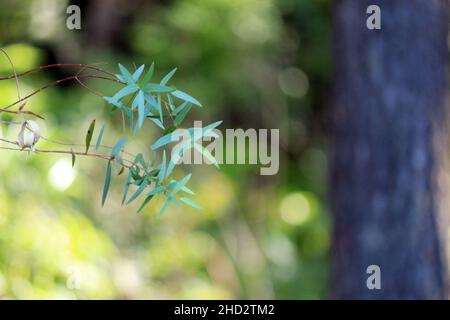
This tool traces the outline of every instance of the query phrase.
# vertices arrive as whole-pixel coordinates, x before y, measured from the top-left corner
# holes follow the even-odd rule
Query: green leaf
[[[113,157],[117,156],[122,149],[126,142],[127,142],[127,138],[126,137],[122,137],[122,138],[118,140],[118,141],[114,146],[112,149],[111,154]]]
[[[118,175],[120,175],[124,172],[125,168],[123,165],[122,165],[118,173]]]
[[[154,150],[155,150],[163,146],[172,142],[178,141],[178,140],[183,134],[184,133],[179,130],[165,135],[159,138],[156,142],[151,145],[151,149]]]
[[[125,109],[125,105],[121,102],[111,97],[105,96],[102,98],[108,102],[108,103],[113,105],[115,108],[120,109]],[[114,111],[115,111],[115,109],[111,110]]]
[[[154,195],[155,195],[164,191],[164,187],[158,186],[160,187],[157,187],[153,189],[149,192],[148,191],[147,196]]]
[[[172,95],[184,101],[186,101],[198,106],[202,107],[201,103],[197,100],[186,93],[182,91],[178,90],[171,92]]]
[[[172,92],[172,93],[176,90],[172,87],[158,84],[148,83],[149,84],[145,85],[144,90],[146,93],[168,93]]]
[[[143,209],[151,200],[154,196],[152,195],[150,195],[146,197],[144,201],[140,207],[137,212],[139,213],[139,212],[143,210]]]
[[[168,196],[168,198],[163,206],[160,210],[159,214],[162,215],[167,208],[170,204],[170,203],[175,201],[175,198],[171,196]]]
[[[173,195],[179,192],[182,188],[189,180],[190,179],[192,174],[188,174],[188,175],[183,178],[183,179],[176,183],[175,187],[173,189]]]
[[[114,101],[118,101],[127,96],[134,93],[140,89],[134,84],[130,84],[132,85],[128,85],[117,92],[112,98]]]
[[[202,146],[202,145],[195,143],[194,146],[195,149],[202,154],[202,158],[204,156],[208,159],[210,163],[214,164],[218,169],[219,167],[219,166],[215,157],[211,154],[209,150]]]
[[[143,79],[140,85],[143,89],[145,86],[150,80],[153,75],[154,71],[154,63],[153,61],[149,69]]]
[[[180,112],[189,105],[193,105],[192,104],[186,101],[184,102],[174,110],[174,114],[178,114]]]
[[[143,157],[142,153],[139,153],[135,158],[135,159],[133,163],[135,164],[139,164],[137,163],[141,164],[141,166],[145,169],[147,169],[147,165]]]
[[[102,140],[104,132],[105,126],[104,124],[101,128],[101,129],[96,142],[96,151],[98,151],[101,145]]]
[[[110,185],[111,177],[111,171],[112,173],[111,165],[111,161],[108,161],[105,178],[103,190],[102,199],[102,206],[104,206],[108,193]]]
[[[136,82],[137,82],[139,78],[142,74],[143,71],[145,67],[144,63],[143,65],[142,65],[136,70],[132,76],[133,81]]]
[[[157,125],[159,127],[164,130],[165,129],[163,124],[162,123],[159,119],[154,117],[154,116],[150,111],[147,115],[147,117],[149,117],[151,121]]]
[[[72,152],[71,157],[72,155],[72,169],[74,167],[76,158],[75,157],[75,153],[74,155],[73,150],[71,150]]]
[[[158,176],[158,184],[159,184],[164,180],[166,171],[166,154],[164,150],[161,166],[160,169]]]
[[[224,121],[221,120],[219,121],[217,121],[203,128],[202,136],[208,136],[209,133],[217,127]]]
[[[145,119],[146,114],[145,113],[145,104],[144,95],[143,91],[139,91],[138,96],[137,94],[138,112],[138,120],[137,124],[136,131],[142,128],[143,123]]]
[[[167,83],[173,76],[177,70],[177,68],[175,68],[171,71],[161,80],[160,84],[163,85],[167,84]]]
[[[94,119],[91,123],[87,132],[85,140],[86,145],[86,149],[85,153],[87,154],[90,146],[91,141],[95,127],[95,124],[96,120]]]
[[[119,68],[122,74],[124,80],[129,84],[133,84],[134,82],[131,74],[123,65],[119,64]]]
[[[153,96],[147,93],[144,94],[145,99],[150,106],[150,107],[158,110],[159,107],[157,102],[156,101],[153,97]]]
[[[175,120],[174,122],[176,126],[180,125],[184,120],[190,110],[193,104],[187,103],[185,107],[176,115]]]
[[[122,201],[122,206],[125,202],[126,198],[128,194],[129,186],[131,183],[132,175],[132,171],[130,170],[128,174],[124,189],[124,191]]]
[[[193,207],[197,209],[201,209],[203,208],[190,199],[186,197],[180,197],[180,200],[185,203],[192,207]]]
[[[177,128],[176,126],[173,126],[169,127],[165,129],[163,134],[165,134],[163,135],[169,134],[175,131]]]
[[[157,97],[158,108],[160,115],[160,120],[162,124],[163,122],[163,113],[162,106],[161,101],[162,103],[161,97],[159,94]]]
[[[127,205],[129,204],[139,196],[145,189],[148,185],[148,183],[147,179],[144,179],[143,181],[130,198],[127,203]]]
[[[167,100],[170,108],[173,113],[175,110],[175,108],[172,96],[169,93],[167,96]]]

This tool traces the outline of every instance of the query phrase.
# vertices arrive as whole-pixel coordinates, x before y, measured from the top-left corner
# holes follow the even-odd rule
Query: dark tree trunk
[[[447,88],[447,0],[337,0],[334,7],[335,53],[335,67],[332,104],[333,127],[332,131],[331,174],[330,194],[334,219],[332,282],[332,297],[356,299],[430,299],[447,297],[447,267],[444,245],[447,234],[441,203],[442,195],[438,180],[448,175],[440,174],[449,145],[446,144],[446,116],[444,108]],[[374,3],[381,8],[381,30],[369,30],[366,26],[366,8]],[[368,265],[378,265],[381,270],[381,290],[369,290],[365,283],[369,276],[366,272]]]

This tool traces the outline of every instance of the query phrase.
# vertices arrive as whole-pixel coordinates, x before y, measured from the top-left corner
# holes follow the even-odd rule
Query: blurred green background
[[[101,198],[105,161],[79,157],[73,170],[70,156],[33,154],[27,160],[24,153],[0,150],[0,298],[25,299],[235,299],[318,299],[327,297],[330,219],[326,206],[326,187],[327,165],[325,132],[327,125],[324,108],[330,69],[330,0],[227,0],[115,1],[2,0],[0,4],[0,46],[8,51],[18,72],[50,63],[98,63],[103,68],[117,73],[117,62],[129,66],[155,63],[159,79],[174,67],[179,67],[172,83],[197,98],[207,107],[193,111],[189,119],[210,122],[223,119],[222,128],[280,128],[280,172],[274,176],[259,176],[259,165],[222,165],[219,171],[211,166],[194,166],[185,169],[194,172],[189,186],[196,192],[194,200],[205,208],[201,212],[185,206],[169,208],[162,217],[156,216],[161,203],[150,204],[141,214],[135,214],[139,203],[128,207],[120,205],[124,176],[114,177],[108,203],[102,209]],[[107,125],[106,143],[113,144],[121,134],[121,118],[110,113],[106,103],[73,81],[47,90],[30,99],[27,108],[44,116],[46,121],[38,120],[43,135],[53,139],[83,144],[85,133],[92,118]],[[47,83],[76,73],[78,68],[50,69],[20,79],[20,94],[24,95]],[[82,17],[82,30],[67,30],[66,25],[66,9],[69,4],[80,5]],[[0,81],[0,107],[17,99],[15,80]],[[148,156],[156,131],[140,132],[138,148]],[[118,86],[92,78],[87,83],[96,90],[112,96]],[[14,139],[18,128],[2,124],[0,136]],[[0,59],[0,76],[13,74],[8,61],[3,55]],[[2,114],[2,120],[23,120]],[[40,141],[39,147],[51,147],[48,142]]]

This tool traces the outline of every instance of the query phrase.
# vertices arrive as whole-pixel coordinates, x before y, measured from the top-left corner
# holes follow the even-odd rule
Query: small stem
[[[165,106],[168,113],[172,121],[174,126],[175,126],[175,119],[174,119],[170,109],[166,102],[165,101],[161,99],[164,105]]]

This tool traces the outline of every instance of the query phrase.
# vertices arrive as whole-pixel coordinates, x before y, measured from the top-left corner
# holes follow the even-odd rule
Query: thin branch
[[[64,142],[58,141],[41,136],[40,138],[51,143],[59,145],[75,147],[83,147],[87,146],[85,144],[71,143]],[[121,154],[122,153],[134,158],[137,156],[133,154],[124,150],[121,150]],[[99,145],[99,147],[110,150],[112,150],[113,147],[106,145]],[[89,148],[94,147],[94,145],[90,145]]]
[[[16,86],[18,99],[20,99],[20,93],[18,77],[16,71],[16,70],[12,61],[8,53],[2,48],[0,48],[1,52],[2,51],[9,61],[13,70],[14,76],[16,82]]]
[[[22,121],[2,121],[1,119],[0,124],[13,125],[20,125],[24,122]]]
[[[38,114],[30,111],[22,110],[15,111],[9,110],[4,110],[0,109],[0,113],[2,112],[10,114],[14,114],[18,115],[25,114],[31,115],[39,118],[43,120],[45,120],[45,118]]]
[[[34,150],[30,150],[29,148],[22,148],[24,149],[0,146],[0,149],[6,150],[17,151],[24,152],[22,151],[27,151],[27,152],[31,151],[35,153],[39,153],[60,154],[65,154],[76,155],[81,156],[94,157],[110,161],[114,159],[114,157],[109,155],[102,154],[96,153],[87,153],[79,151],[67,150],[55,150],[39,149],[35,148]],[[125,162],[130,163],[129,165],[123,163],[123,166],[128,169],[133,168],[131,167],[135,166],[133,162],[129,160],[125,159],[121,159]],[[0,139],[0,140],[4,141],[5,139]],[[12,143],[15,144],[17,143]]]
[[[78,78],[91,78],[102,79],[111,81],[119,83],[123,83],[119,81],[121,80],[116,79],[93,74],[84,74],[86,75],[71,76],[61,79],[57,80],[46,85],[37,90],[22,98],[14,102],[13,103],[2,108],[0,108],[0,113],[30,98],[36,94],[42,91],[51,87],[67,81],[75,80]]]
[[[85,69],[95,70],[96,71],[115,77],[115,74],[106,70],[91,65],[81,64],[51,64],[49,65],[41,66],[16,75],[18,77],[26,76],[26,75],[40,71],[47,69],[53,68],[68,67],[81,67]],[[0,81],[3,80],[13,79],[16,76],[14,75],[4,77],[0,77]]]

